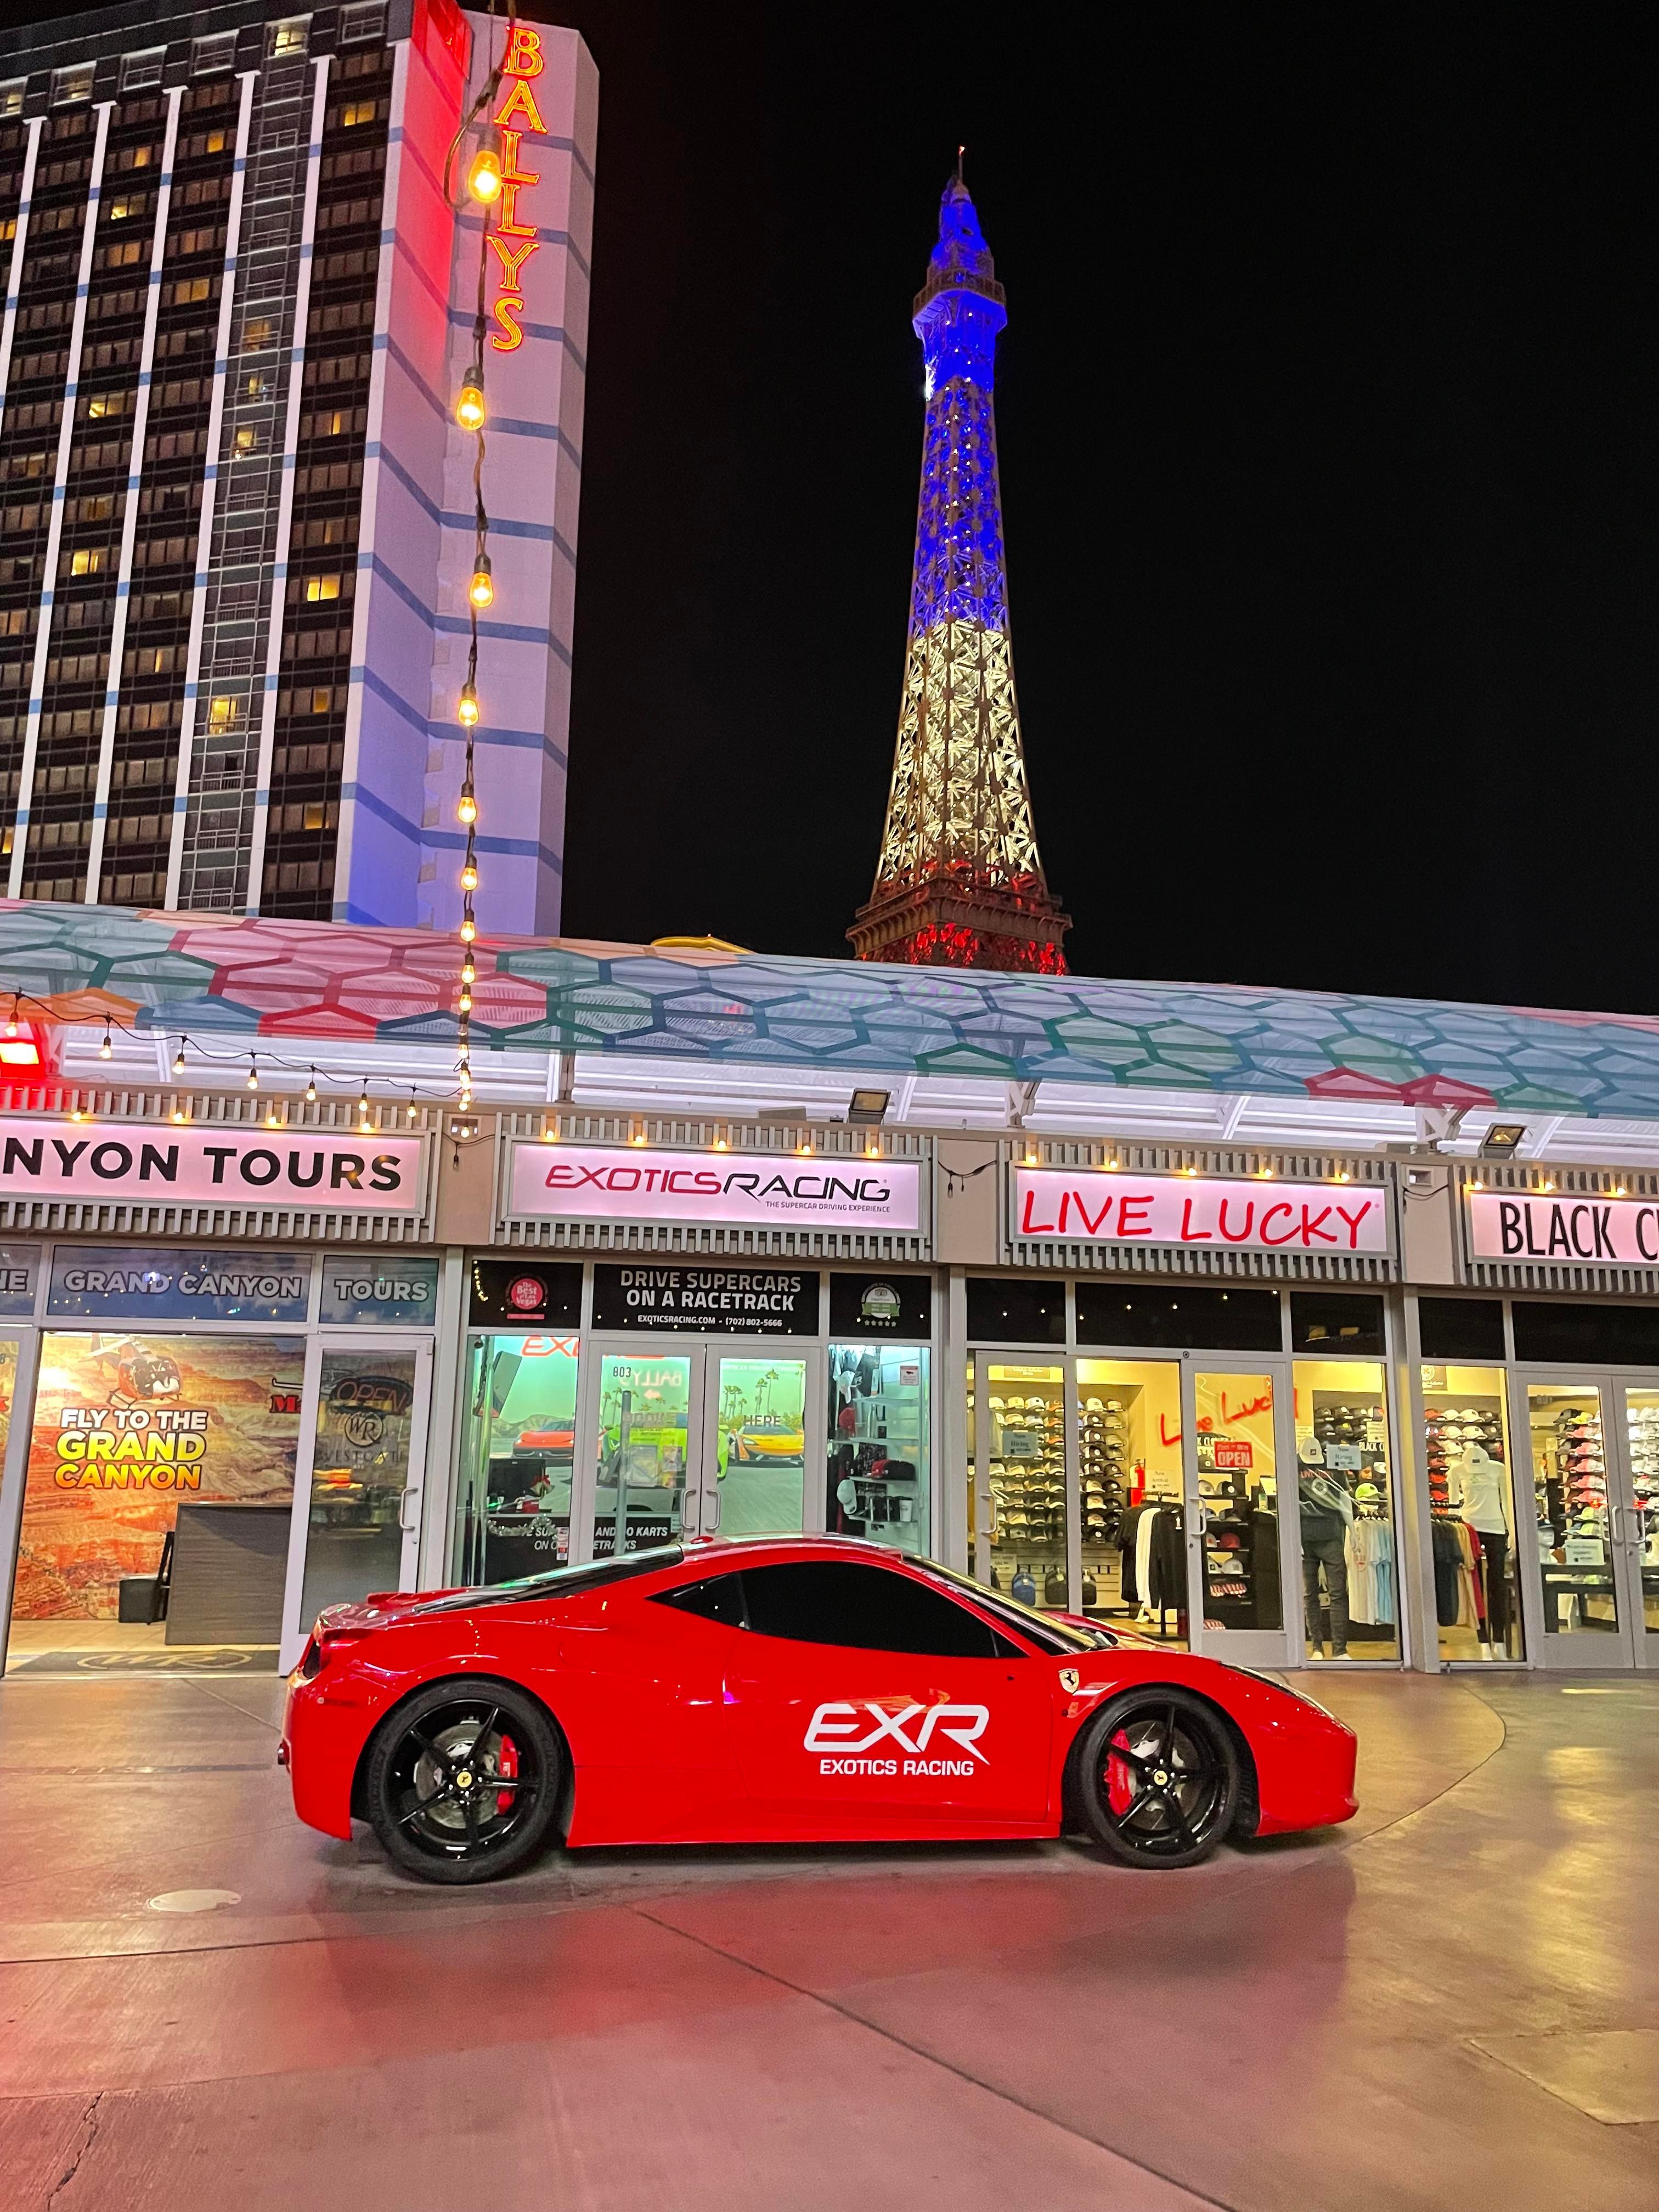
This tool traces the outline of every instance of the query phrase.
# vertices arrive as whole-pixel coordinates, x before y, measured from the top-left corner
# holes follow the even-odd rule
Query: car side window
[[[654,1601],[720,1623],[741,1629],[748,1626],[745,1612],[742,1575],[732,1573],[684,1585],[657,1595]]]
[[[756,1633],[797,1641],[870,1650],[980,1658],[1019,1654],[988,1625],[949,1596],[897,1571],[847,1561],[821,1560],[748,1569],[743,1575],[748,1626]]]

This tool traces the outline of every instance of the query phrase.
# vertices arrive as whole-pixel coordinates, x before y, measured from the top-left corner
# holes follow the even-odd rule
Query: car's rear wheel
[[[1091,1833],[1114,1857],[1135,1867],[1182,1869],[1207,1857],[1231,1826],[1237,1808],[1240,1778],[1237,1756],[1224,1723],[1206,1701],[1176,1687],[1160,1687],[1121,1692],[1091,1722],[1079,1753],[1080,1807]]]
[[[507,1682],[461,1677],[432,1684],[388,1716],[373,1741],[367,1775],[367,1798],[370,1820],[387,1855],[408,1871],[437,1883],[467,1884],[495,1879],[523,1867],[544,1847],[556,1815],[563,1758],[557,1733],[538,1703]]]

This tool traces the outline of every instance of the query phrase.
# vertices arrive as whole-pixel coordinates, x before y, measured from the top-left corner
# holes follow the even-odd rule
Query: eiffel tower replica
[[[873,890],[847,934],[861,960],[1051,974],[1066,972],[1062,940],[1070,922],[1049,891],[1036,848],[1014,683],[994,414],[994,343],[1006,320],[1005,296],[964,182],[959,151],[957,171],[942,196],[939,238],[912,318],[925,355],[927,410],[905,673],[890,802]]]

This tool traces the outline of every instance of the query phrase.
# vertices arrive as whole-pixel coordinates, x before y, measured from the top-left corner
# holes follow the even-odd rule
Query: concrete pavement
[[[369,1840],[340,1845],[298,1828],[272,1759],[278,1686],[268,1679],[27,1680],[0,1684],[0,2203],[7,2212],[250,2212],[461,2201],[586,2212],[794,2212],[1051,2211],[1377,2212],[1474,2204],[1502,2212],[1649,2212],[1659,2203],[1658,1682],[1322,1675],[1312,1687],[1360,1729],[1363,1816],[1344,1832],[1231,1850],[1188,1875],[1119,1871],[1074,1847],[556,1855],[521,1880],[471,1894],[426,1890],[392,1872]]]

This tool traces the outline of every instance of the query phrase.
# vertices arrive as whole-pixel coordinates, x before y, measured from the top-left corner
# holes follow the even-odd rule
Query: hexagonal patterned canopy
[[[1659,1018],[1205,984],[1031,977],[754,954],[713,945],[642,946],[566,939],[478,939],[473,1045],[695,1061],[1062,1082],[1134,1089],[1261,1094],[1659,1121]],[[13,989],[21,1015],[83,1024],[111,1016],[140,1031],[174,1030],[254,1041],[454,1043],[458,957],[453,943],[420,931],[12,901],[0,902],[0,1009]]]

